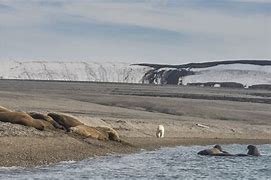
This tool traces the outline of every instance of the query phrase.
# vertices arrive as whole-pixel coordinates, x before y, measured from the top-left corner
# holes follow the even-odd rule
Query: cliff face
[[[11,61],[1,62],[0,73],[0,78],[5,79],[20,79],[43,80],[55,80],[78,81],[118,82],[127,83],[163,84],[210,86],[219,87],[246,87],[258,85],[271,85],[271,61],[263,60],[239,60],[237,61],[220,61],[200,63],[194,63],[178,65],[145,64],[112,63],[82,62],[28,61]]]
[[[3,79],[20,79],[43,80],[55,80],[78,81],[88,81],[111,82],[138,83],[142,83],[142,75],[151,68],[149,67],[135,65],[131,66],[127,63],[109,63],[87,62],[62,62],[40,61],[30,61],[26,62],[20,61],[8,61],[4,62],[1,62],[0,73],[0,77]]]

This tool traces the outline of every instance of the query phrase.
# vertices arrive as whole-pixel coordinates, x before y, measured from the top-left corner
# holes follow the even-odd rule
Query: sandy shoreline
[[[253,139],[209,139],[201,138],[203,139],[193,138],[169,138],[159,139],[151,137],[152,138],[124,138],[124,140],[130,144],[113,142],[102,142],[91,139],[87,139],[83,141],[80,139],[65,136],[61,137],[1,137],[0,164],[1,167],[9,167],[14,166],[29,167],[53,164],[62,161],[70,161],[68,160],[77,161],[96,156],[101,156],[115,153],[120,154],[135,153],[143,149],[148,150],[154,150],[163,147],[172,147],[181,145],[185,146],[200,145],[225,144],[271,144],[271,139],[261,139],[257,140]]]
[[[132,153],[137,152],[141,149],[152,150],[163,147],[183,145],[187,146],[194,145],[229,144],[271,144],[271,105],[267,103],[259,103],[258,98],[269,99],[271,92],[254,90],[205,88],[170,86],[153,86],[129,84],[49,82],[21,81],[0,81],[0,105],[17,111],[58,112],[68,113],[77,117],[84,123],[91,126],[108,126],[114,128],[120,135],[124,143],[120,143],[111,141],[105,142],[82,138],[68,133],[56,131],[41,131],[28,127],[0,122],[0,166],[21,166],[25,167],[50,164],[70,160],[81,160],[93,156],[105,155],[115,153]],[[158,124],[163,124],[165,128],[165,138],[159,140],[154,136]],[[222,96],[224,99],[211,100],[204,97],[208,96]],[[248,102],[239,102],[235,100],[239,97],[250,100]],[[146,94],[151,93],[151,96],[136,96],[135,93]],[[177,93],[186,94],[186,98],[180,98]],[[196,93],[199,99],[192,99]],[[254,97],[257,101],[253,102]]]

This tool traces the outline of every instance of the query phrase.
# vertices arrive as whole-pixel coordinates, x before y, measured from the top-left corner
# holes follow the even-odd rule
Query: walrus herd
[[[248,145],[247,147],[248,151],[247,154],[233,154],[226,152],[228,151],[223,151],[221,146],[219,145],[215,145],[214,147],[210,149],[206,149],[201,151],[196,154],[200,155],[217,156],[261,156],[260,152],[259,151],[256,146],[252,145]]]
[[[78,135],[84,138],[91,138],[100,140],[104,141],[109,140],[121,142],[120,138],[117,132],[113,128],[107,127],[94,127],[88,126],[83,123],[77,118],[73,116],[68,114],[52,112],[43,114],[44,113],[32,112],[17,112],[6,108],[0,105],[0,121],[5,122],[16,124],[25,125],[23,126],[33,127],[39,130],[57,130],[57,129],[61,130]]]

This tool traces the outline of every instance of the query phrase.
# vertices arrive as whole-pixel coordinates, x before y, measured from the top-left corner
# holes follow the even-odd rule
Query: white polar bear
[[[163,138],[164,136],[164,126],[162,125],[158,125],[156,133],[156,137],[159,138]]]

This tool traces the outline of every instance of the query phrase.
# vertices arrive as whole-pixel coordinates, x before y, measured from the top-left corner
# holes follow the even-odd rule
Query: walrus
[[[206,149],[201,151],[196,154],[201,155],[217,155],[221,154],[222,155],[227,153],[228,152],[224,153],[220,145],[215,145],[214,147],[210,149]]]
[[[28,113],[32,118],[36,119],[40,119],[48,122],[53,125],[54,128],[59,129],[65,129],[62,125],[58,124],[53,118],[47,115],[41,113],[35,112],[28,112]]]
[[[41,123],[44,127],[44,129],[49,129],[54,130],[55,128],[51,123],[42,119],[34,119],[34,121],[37,121]]]
[[[105,134],[106,137],[110,140],[119,142],[121,141],[119,135],[116,130],[112,129],[114,128],[106,127],[95,127],[97,130]]]
[[[67,131],[72,127],[79,126],[77,125],[82,125],[84,124],[77,119],[77,118],[70,115],[59,113],[48,113],[47,115],[51,117],[55,121],[59,124],[63,126]]]
[[[259,151],[256,146],[252,145],[248,145],[247,147],[248,151],[247,154],[236,154],[236,156],[261,156],[261,155]]]
[[[228,152],[223,150],[221,146],[221,145],[218,144],[213,147],[217,149],[221,152],[219,153],[215,153],[209,155],[213,156],[237,156],[234,154],[232,154]]]
[[[2,106],[0,106],[0,112],[11,112],[13,111]]]
[[[35,120],[30,116],[27,113],[23,112],[0,112],[0,121],[5,122],[9,122],[15,124],[19,124],[27,126],[33,127],[39,130],[44,130],[44,124],[41,122],[37,120]]]
[[[213,147],[219,149],[222,153],[227,154],[231,154],[228,152],[223,150],[221,146],[221,145],[218,144]]]
[[[88,138],[90,137],[96,139],[106,141],[104,140],[108,140],[108,137],[107,137],[102,133],[96,129],[96,128],[85,125],[77,125],[79,126],[71,127],[70,126],[69,131],[73,133],[75,133],[81,136]]]

